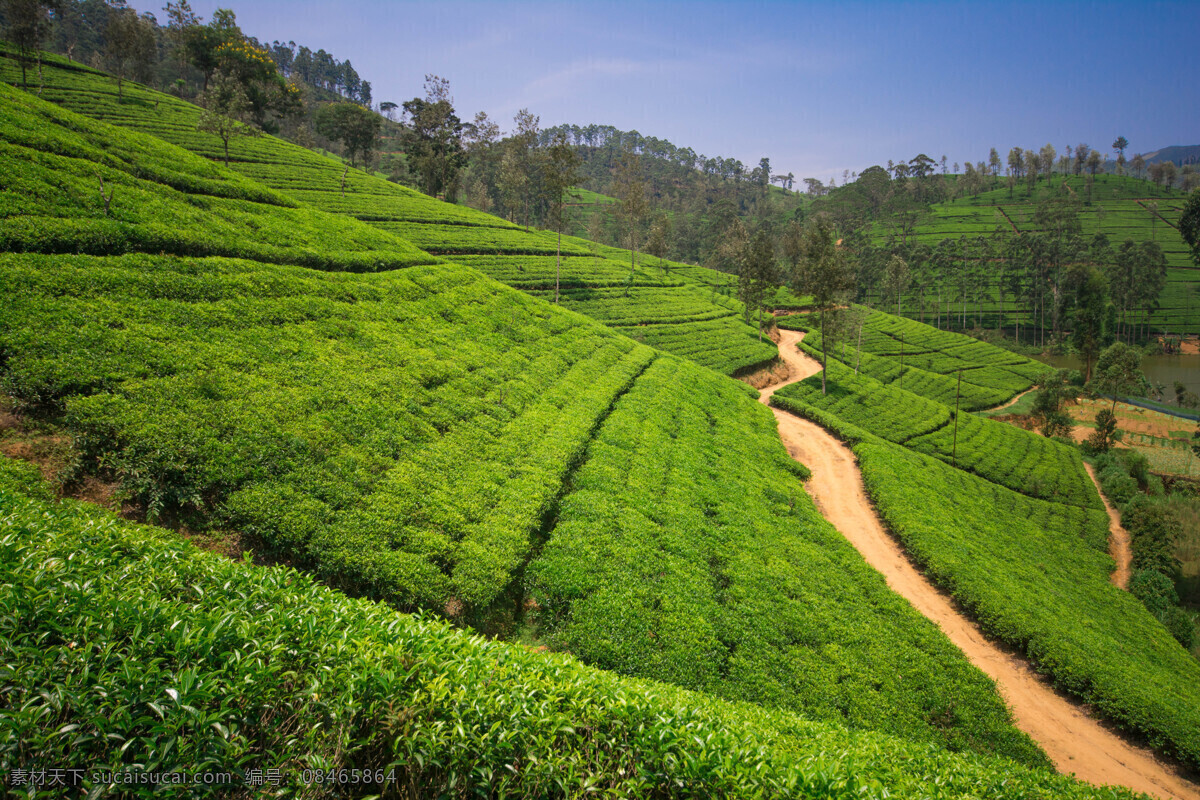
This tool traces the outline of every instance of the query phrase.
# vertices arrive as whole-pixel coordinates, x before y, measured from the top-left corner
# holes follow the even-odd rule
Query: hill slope
[[[432,610],[499,635],[524,633],[616,669],[960,749],[1002,753],[1036,764],[1045,758],[1013,727],[992,686],[934,628],[895,596],[820,516],[802,491],[800,470],[778,443],[770,415],[744,386],[686,360],[659,353],[594,322],[451,263],[400,265],[374,273],[341,272],[332,253],[328,269],[192,254],[190,241],[158,237],[148,253],[137,235],[110,241],[110,255],[62,255],[91,241],[86,223],[106,214],[74,180],[99,163],[120,192],[123,231],[137,231],[184,208],[194,229],[208,231],[216,253],[236,245],[252,256],[278,239],[271,202],[238,201],[246,223],[234,231],[220,227],[228,209],[203,187],[243,185],[236,176],[152,137],[133,135],[1,86],[0,131],[14,131],[0,152],[3,174],[20,176],[28,201],[2,222],[29,226],[43,207],[68,220],[47,252],[0,253],[0,383],[23,410],[62,424],[77,444],[75,478],[91,472],[113,480],[145,515],[219,535],[232,529],[333,584],[404,607]],[[339,223],[383,248],[393,235],[312,209],[283,209],[319,232]],[[143,152],[147,164],[175,164],[179,189],[139,175]],[[641,569],[594,592],[589,585],[609,561]],[[949,705],[970,711],[947,721]]]
[[[1160,245],[1167,260],[1167,279],[1158,308],[1150,310],[1151,325],[1171,332],[1200,330],[1200,272],[1177,228],[1186,197],[1176,191],[1164,191],[1139,178],[1099,174],[1089,195],[1085,177],[1055,176],[1054,189],[1064,185],[1079,199],[1091,199],[1077,210],[1085,244],[1097,233],[1105,233],[1114,249],[1127,239],[1135,242],[1152,241]],[[929,287],[920,294],[912,288],[904,302],[904,314],[929,322],[940,319],[941,326],[970,327],[979,319],[985,328],[999,325],[1003,309],[1005,326],[1037,322],[1026,306],[1014,303],[1012,286],[1004,286],[1005,303],[1002,308],[999,282],[1002,275],[1011,284],[1017,263],[1001,270],[997,261],[1006,255],[995,248],[981,257],[977,252],[952,254],[948,274],[940,278],[917,277],[913,284],[927,283]],[[931,206],[930,212],[919,217],[911,235],[911,242],[933,246],[945,239],[987,237],[997,230],[1007,239],[1040,230],[1035,218],[1037,201],[1049,191],[1041,183],[1031,198],[1025,183],[1013,190],[998,188]],[[872,232],[878,243],[890,233],[880,224]],[[926,264],[913,264],[913,269],[923,274],[931,270]]]
[[[353,779],[359,791],[401,791],[417,796],[546,796],[604,791],[615,796],[850,797],[1124,798],[1131,793],[1098,789],[1002,759],[952,754],[892,737],[863,733],[590,669],[573,660],[475,637],[374,603],[347,598],[288,568],[253,568],[200,551],[166,531],[122,522],[92,506],[53,503],[32,470],[0,457],[0,601],[7,610],[0,622],[7,688],[0,700],[9,733],[0,742],[0,760],[26,769],[82,769],[84,790],[106,788],[90,776],[97,771],[139,776],[153,764],[165,771],[232,773],[221,796],[260,796],[251,774],[276,775],[284,790],[310,794],[321,780]],[[280,697],[288,698],[288,713],[280,713]]]
[[[230,143],[231,168],[309,207],[355,218],[407,240],[425,252],[441,258],[461,259],[476,269],[526,291],[554,289],[556,237],[544,231],[528,231],[499,218],[463,206],[448,204],[366,173],[271,136],[233,139]],[[731,375],[752,371],[778,358],[772,342],[758,342],[755,329],[741,321],[741,303],[695,291],[699,283],[690,272],[667,275],[640,267],[631,270],[628,257],[615,261],[592,245],[574,239],[563,243],[564,264],[560,278],[570,293],[566,305],[630,333],[634,327],[652,326],[647,342],[670,353],[694,331],[717,346],[682,352],[698,363]],[[121,101],[111,77],[57,57],[48,57],[44,69],[46,84],[42,97],[90,117],[148,133],[215,161],[224,157],[219,138],[197,131],[200,108],[172,96],[129,83]],[[7,50],[0,56],[0,80],[17,74],[18,68]],[[589,292],[605,295],[608,302],[589,303]],[[614,299],[611,286],[623,287]]]
[[[853,444],[868,492],[886,524],[931,579],[955,597],[990,636],[1015,647],[1061,688],[1081,697],[1103,715],[1196,770],[1200,764],[1200,666],[1134,596],[1115,588],[1108,578],[1115,565],[1107,550],[1108,518],[1075,448],[1001,423],[969,415],[955,416],[943,403],[921,396],[923,384],[910,380],[911,391],[853,371],[854,354],[842,362],[836,349],[829,359],[827,393],[823,394],[819,375],[778,391],[772,401],[776,406],[813,419]],[[942,346],[943,357],[960,336],[874,312],[888,321],[873,325],[905,332],[909,341]],[[806,336],[802,347],[817,355],[809,336],[819,343],[818,334]],[[973,341],[969,347],[982,354],[996,349]],[[877,354],[876,359],[898,360],[896,354]],[[879,352],[878,337],[866,337]],[[958,352],[970,363],[970,348]]]

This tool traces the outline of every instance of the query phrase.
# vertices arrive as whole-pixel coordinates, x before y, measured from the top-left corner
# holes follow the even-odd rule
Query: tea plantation
[[[1168,194],[1148,181],[1130,176],[1100,174],[1089,192],[1086,176],[1055,176],[1054,186],[1067,186],[1075,196],[1086,201],[1079,210],[1081,234],[1088,241],[1097,233],[1105,233],[1114,247],[1128,239],[1136,242],[1153,241],[1160,246],[1167,260],[1167,279],[1159,304],[1151,313],[1151,324],[1168,331],[1195,330],[1200,318],[1200,306],[1195,297],[1194,285],[1200,272],[1192,260],[1188,247],[1179,234],[1178,227],[1186,197],[1176,192]],[[998,188],[934,205],[922,216],[909,235],[913,242],[934,246],[943,239],[965,237],[985,237],[998,229],[1019,234],[1039,231],[1039,225],[1035,222],[1036,200],[1020,196],[1026,193],[1024,187],[1011,196],[1008,188]],[[994,320],[1000,307],[999,294],[990,288],[981,307],[989,320]],[[1012,324],[1014,307],[1010,291],[1006,301],[1007,324]],[[904,304],[905,314],[914,314],[915,300],[909,299]],[[880,225],[874,232],[877,241],[882,242],[886,235]],[[974,314],[974,302],[966,313],[969,320]]]
[[[952,407],[957,401],[961,409],[971,411],[995,406],[1030,388],[1047,367],[1033,359],[1006,351],[965,335],[938,329],[920,322],[856,306],[865,316],[860,337],[857,330],[838,338],[832,345],[832,353],[836,358],[885,384],[893,385]],[[822,338],[805,315],[783,316],[777,324],[784,329],[805,330],[804,349],[815,356],[820,351]]]
[[[859,732],[589,668],[575,660],[475,637],[426,618],[403,615],[382,604],[348,598],[289,568],[254,568],[201,551],[167,531],[123,522],[92,506],[53,502],[33,469],[0,457],[0,636],[4,690],[0,697],[0,761],[6,769],[81,769],[87,777],[79,790],[95,796],[152,797],[153,787],[92,783],[92,772],[233,772],[221,797],[261,796],[244,778],[278,769],[281,793],[292,796],[379,793],[456,798],[522,796],[841,798],[929,797],[1056,798],[1133,797],[1126,791],[1098,789],[1003,759],[960,754],[883,735]]]
[[[1194,768],[1200,765],[1200,665],[1132,595],[1115,588],[1108,579],[1115,565],[1107,550],[1108,519],[1074,448],[1016,428],[962,413],[959,418],[955,456],[953,408],[853,371],[854,352],[843,362],[830,358],[827,394],[822,395],[819,375],[779,390],[772,403],[821,423],[853,445],[869,493],[884,521],[930,578],[952,594],[989,635],[1020,650],[1060,687],[1078,696],[1105,717]],[[998,370],[993,365],[1011,356],[999,350],[989,355],[979,342],[980,364],[964,367],[964,374]],[[943,349],[930,354],[974,364],[975,352]],[[884,353],[892,345],[876,337],[876,352]],[[896,362],[897,353],[875,357]]]
[[[0,168],[24,181],[26,198],[11,198],[5,222],[44,210],[65,221],[50,252],[0,252],[0,386],[18,411],[69,433],[76,458],[64,481],[99,475],[147,519],[219,537],[235,531],[266,556],[303,568],[327,584],[407,610],[425,610],[497,636],[527,636],[617,670],[947,748],[1004,756],[1041,767],[1046,757],[1013,726],[993,687],[933,626],[898,600],[813,508],[800,485],[803,470],[787,457],[768,414],[744,385],[454,263],[398,263],[360,272],[357,251],[321,251],[329,226],[344,225],[364,254],[386,260],[394,234],[308,207],[290,208],[272,192],[166,143],[93,120],[4,87],[0,119],[11,135],[0,153]],[[99,254],[88,251],[88,219],[109,219],[81,182],[89,163],[102,164],[128,234]],[[175,213],[207,236],[213,249],[199,253],[165,236],[148,248],[138,232],[161,214]],[[636,561],[642,581],[624,580],[580,602],[580,583]],[[136,155],[144,150],[147,164],[172,165],[171,184],[141,173]],[[613,565],[577,569],[597,552],[611,552]],[[670,578],[635,546],[654,544]],[[25,129],[37,130],[39,147],[22,144]],[[271,225],[275,208],[295,224]],[[407,258],[414,248],[401,240],[394,251]],[[595,532],[587,519],[612,514]]]
[[[524,290],[554,289],[556,236],[544,231],[528,231],[502,219],[462,206],[448,204],[345,165],[272,136],[230,140],[231,168],[303,206],[355,218],[419,247],[425,262],[462,257],[483,272]],[[643,310],[619,315],[609,324],[660,349],[682,355],[725,374],[745,374],[777,360],[777,350],[770,340],[759,341],[755,328],[742,320],[742,304],[712,292],[698,294],[693,287],[726,287],[731,276],[688,265],[665,271],[642,266],[630,269],[629,252],[563,236],[562,252],[570,263],[567,286],[601,288],[621,284],[623,297]],[[220,139],[196,130],[200,108],[174,97],[131,84],[120,102],[112,77],[54,56],[47,56],[45,67],[46,85],[42,97],[85,115],[153,135],[212,160],[224,157]],[[595,302],[577,295],[569,307],[607,323],[614,302]],[[0,50],[0,81],[20,72],[9,50]],[[691,319],[681,321],[673,306],[705,308],[695,332]],[[694,331],[704,343],[696,347],[687,341]],[[636,329],[644,325],[656,328],[638,338]]]

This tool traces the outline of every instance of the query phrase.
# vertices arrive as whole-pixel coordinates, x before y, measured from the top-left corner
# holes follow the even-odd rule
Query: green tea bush
[[[914,795],[955,798],[974,793],[997,798],[1088,798],[1097,790],[1048,771],[1025,769],[1008,760],[956,754],[878,734],[861,733],[587,668],[574,660],[483,639],[367,601],[349,599],[288,568],[255,568],[200,551],[164,531],[124,523],[92,507],[53,504],[23,496],[24,485],[0,458],[0,643],[5,690],[0,696],[0,762],[6,770],[81,769],[86,777],[78,791],[93,796],[152,797],[161,787],[92,783],[92,772],[232,772],[230,786],[181,788],[177,796],[258,797],[264,788],[244,782],[251,770],[278,770],[282,796],[355,795],[466,797],[640,796],[645,797],[879,798]],[[340,787],[314,781],[316,773],[348,779],[356,769],[371,771],[365,782]],[[1129,792],[1108,790],[1105,797],[1133,797]],[[14,797],[31,793],[10,785]]]
[[[788,386],[776,393],[776,397],[796,400],[829,411],[849,423],[864,427],[886,439],[957,465],[988,480],[1033,497],[1098,508],[1101,501],[1082,467],[1080,455],[1074,447],[1045,439],[1000,422],[961,413],[955,427],[951,410],[946,405],[897,388],[898,384],[885,385],[865,374],[855,375],[851,369],[838,361],[831,361],[827,378],[827,393],[822,395],[820,375]]]
[[[1088,701],[1100,714],[1146,740],[1157,749],[1193,767],[1200,766],[1200,666],[1133,596],[1116,588],[1108,581],[1114,565],[1107,551],[1108,517],[1096,504],[1074,505],[1031,497],[875,435],[873,429],[883,429],[886,419],[865,414],[848,421],[837,415],[837,407],[820,404],[819,382],[807,381],[776,393],[772,404],[810,417],[852,442],[867,489],[885,523],[932,580],[954,596],[990,636],[1019,649],[1060,687]],[[855,408],[843,398],[840,408]]]
[[[619,401],[597,435],[560,506],[557,523],[528,572],[540,639],[598,666],[775,707],[961,749],[1001,753],[1035,764],[1040,760],[1023,737],[1008,730],[1005,711],[988,684],[928,622],[890,592],[883,581],[821,517],[797,482],[797,466],[779,445],[772,417],[738,384],[713,382],[702,369],[678,360],[659,359]]]
[[[226,223],[227,212],[193,223],[180,220],[155,227],[140,216],[132,228],[104,226],[79,232],[50,236],[47,230],[32,231],[15,223],[7,241],[0,225],[0,240],[12,251],[107,254],[136,250],[189,256],[220,255],[333,270],[375,271],[436,262],[438,253],[468,262],[482,254],[492,268],[483,270],[510,285],[537,292],[555,286],[553,263],[558,244],[555,236],[545,231],[528,231],[492,215],[434,199],[270,136],[240,138],[230,143],[231,169],[259,183],[236,177],[239,187],[254,187],[277,202],[324,210],[323,220],[343,219],[343,230],[313,230],[306,247],[292,240],[314,226],[305,219],[278,220],[270,247],[262,245],[264,220],[249,221],[239,230]],[[651,344],[727,374],[744,374],[771,363],[778,355],[772,343],[745,343],[757,331],[740,320],[741,304],[727,296],[733,276],[695,266],[666,262],[666,270],[644,257],[630,280],[629,252],[566,236],[561,240],[568,284],[578,288],[678,286],[680,294],[661,293],[658,305],[631,303],[628,309],[613,301],[574,306],[583,313],[612,317],[614,326],[666,325],[673,329]],[[107,76],[51,59],[45,66],[47,86],[42,96],[83,114],[157,137],[190,151],[193,162],[222,158],[222,145],[215,137],[195,130],[200,109],[177,98],[136,87],[119,102]],[[379,242],[367,253],[328,252],[331,241],[345,249],[371,227]],[[230,175],[209,162],[209,173]],[[0,70],[11,70],[13,65],[4,58]],[[703,288],[705,301],[691,290]]]

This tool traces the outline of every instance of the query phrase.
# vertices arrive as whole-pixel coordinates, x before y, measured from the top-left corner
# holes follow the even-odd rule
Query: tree
[[[1100,355],[1097,361],[1093,378],[1087,386],[1093,393],[1111,395],[1113,399],[1112,409],[1114,413],[1118,396],[1133,394],[1141,390],[1146,382],[1140,368],[1141,357],[1137,350],[1121,342],[1117,342],[1106,348]]]
[[[118,79],[118,99],[123,99],[123,81],[128,73],[140,78],[145,76],[157,55],[154,24],[149,20],[138,15],[132,8],[113,8],[105,32],[106,56]]]
[[[901,299],[910,282],[910,271],[907,263],[899,255],[893,254],[889,259],[885,268],[885,280],[888,291],[895,299],[897,317],[901,312]]]
[[[666,265],[664,259],[669,247],[669,241],[671,234],[671,221],[666,213],[660,212],[655,216],[650,228],[646,248],[647,252],[660,259],[660,267],[666,272]]]
[[[619,211],[625,222],[629,237],[631,254],[631,268],[626,293],[627,297],[634,276],[637,248],[637,233],[642,218],[648,210],[645,181],[642,175],[641,157],[629,146],[623,152],[618,162],[615,189],[616,195],[619,200]]]
[[[4,0],[3,8],[7,22],[5,29],[5,37],[17,47],[17,59],[21,67],[22,87],[27,88],[27,67],[36,59],[40,80],[45,81],[41,77],[41,50],[42,44],[50,32],[52,25],[50,14],[53,3],[36,0]]]
[[[1100,409],[1096,415],[1094,423],[1094,432],[1088,438],[1086,443],[1092,452],[1106,452],[1111,448],[1112,444],[1120,439],[1122,433],[1117,428],[1115,412],[1109,409]]]
[[[765,299],[777,286],[778,275],[772,238],[766,231],[759,230],[747,244],[742,256],[738,278],[738,297],[744,304],[748,323],[751,310],[756,310],[758,314],[759,341],[762,341],[762,315]]]
[[[408,121],[401,134],[401,144],[413,169],[418,174],[420,190],[430,196],[442,196],[447,202],[454,202],[457,196],[459,174],[468,159],[462,141],[463,125],[454,110],[449,93],[448,81],[433,74],[426,74],[426,98],[415,98],[403,104]]]
[[[1123,136],[1118,136],[1112,144],[1112,148],[1119,156],[1123,156],[1125,150],[1129,144],[1128,140]]]
[[[1049,181],[1054,169],[1057,153],[1052,144],[1048,143],[1042,147],[1039,154],[1041,163],[1041,167],[1046,180]]]
[[[1118,136],[1112,144],[1113,151],[1117,153],[1116,164],[1118,176],[1123,174],[1123,169],[1126,163],[1126,159],[1124,153],[1128,146],[1128,140],[1123,136]]]
[[[197,125],[198,130],[217,136],[223,142],[225,167],[229,166],[229,143],[232,138],[240,136],[255,137],[260,135],[261,131],[248,123],[249,111],[249,102],[241,85],[230,77],[217,72],[209,89],[202,93],[199,99],[203,110]]]
[[[200,18],[195,14],[187,0],[179,0],[179,2],[168,2],[164,8],[168,15],[167,37],[171,44],[172,50],[178,61],[178,67],[181,78],[185,76],[189,56],[188,41],[191,30],[200,25]]]
[[[514,118],[515,128],[507,143],[513,157],[511,162],[522,174],[522,179],[516,183],[521,189],[515,201],[523,206],[523,219],[525,227],[529,228],[533,202],[539,188],[540,180],[538,173],[539,161],[537,154],[540,118],[525,109],[520,109]]]
[[[1074,175],[1080,175],[1084,167],[1091,152],[1089,145],[1081,143],[1075,147]]]
[[[795,267],[790,281],[796,294],[811,294],[822,335],[822,393],[826,394],[827,386],[826,374],[828,343],[825,335],[829,319],[846,300],[855,287],[854,274],[845,253],[838,245],[832,220],[826,214],[815,214],[808,220],[799,243]]]
[[[1074,426],[1073,420],[1062,408],[1063,404],[1069,400],[1075,400],[1076,392],[1066,380],[1067,370],[1060,370],[1056,372],[1049,372],[1042,375],[1037,382],[1039,390],[1035,395],[1031,416],[1036,426],[1044,436],[1069,436]]]
[[[544,183],[549,205],[549,215],[552,228],[557,234],[555,303],[558,304],[561,263],[561,239],[565,216],[566,192],[578,182],[579,155],[568,143],[565,133],[559,131],[549,149],[544,172]]]
[[[323,136],[342,143],[345,149],[345,154],[353,167],[361,157],[362,166],[369,167],[373,159],[382,123],[382,119],[378,115],[358,104],[351,102],[340,102],[321,106],[318,110],[315,119],[315,130]]]
[[[1073,268],[1069,281],[1073,286],[1073,310],[1071,316],[1071,342],[1085,362],[1085,381],[1091,381],[1093,365],[1102,347],[1109,343],[1111,336],[1107,328],[1107,303],[1104,278],[1095,267],[1079,264]]]
[[[240,38],[229,38],[217,48],[215,55],[217,64],[216,71],[239,86],[246,99],[246,111],[251,122],[263,131],[274,132],[277,127],[274,119],[297,115],[303,110],[303,97],[298,85],[287,82],[279,72],[275,62],[268,51],[250,42]],[[223,23],[227,29],[234,24],[230,18]],[[231,37],[236,34],[227,33]]]
[[[1141,178],[1146,168],[1146,164],[1143,155],[1139,154],[1135,154],[1130,164],[1137,177]]]
[[[1200,267],[1200,190],[1196,190],[1189,196],[1179,222],[1179,229],[1182,237],[1191,249],[1194,262]]]

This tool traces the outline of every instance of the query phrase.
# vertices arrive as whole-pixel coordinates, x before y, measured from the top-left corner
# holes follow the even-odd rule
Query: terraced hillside
[[[1078,208],[1083,238],[1089,241],[1096,233],[1105,232],[1114,248],[1129,238],[1135,242],[1154,241],[1162,248],[1168,267],[1166,286],[1160,298],[1160,307],[1151,313],[1151,324],[1165,330],[1194,332],[1200,329],[1200,272],[1178,230],[1179,220],[1186,198],[1178,192],[1166,192],[1139,178],[1111,175],[1097,175],[1091,196],[1092,202]],[[934,205],[930,213],[918,222],[911,235],[914,241],[931,245],[946,239],[987,236],[998,229],[1018,236],[1040,230],[1035,218],[1036,201],[1023,196],[1024,189],[1018,190],[1012,199],[1007,188],[998,188],[981,194]],[[982,312],[993,326],[998,318],[1000,296],[993,285],[982,304]],[[1055,177],[1055,187],[1065,183],[1081,200],[1089,197],[1085,177]],[[1009,290],[1005,308],[1010,326],[1015,307]],[[917,307],[915,297],[905,302],[905,314],[912,316]],[[972,300],[966,313],[973,318],[976,304]],[[879,241],[883,240],[884,231],[880,227],[875,232]]]
[[[23,769],[81,769],[80,793],[105,793],[93,772],[139,775],[152,764],[165,771],[231,773],[229,784],[196,790],[226,797],[260,796],[252,775],[278,774],[279,791],[308,795],[352,782],[356,790],[426,796],[574,796],[589,793],[646,797],[882,798],[887,797],[1126,798],[1128,791],[1103,790],[1004,759],[949,753],[892,736],[848,731],[842,727],[591,669],[572,659],[467,635],[440,623],[401,614],[382,604],[348,598],[291,569],[250,567],[199,550],[168,531],[124,522],[91,505],[53,502],[34,470],[0,457],[0,637],[4,644],[6,690],[0,698],[5,729],[0,758]]]
[[[853,444],[867,490],[887,526],[931,579],[953,595],[990,636],[1016,648],[1063,689],[1080,697],[1100,714],[1194,769],[1200,765],[1200,665],[1134,597],[1114,587],[1109,578],[1115,564],[1107,552],[1108,518],[1075,448],[990,420],[962,413],[955,421],[953,408],[932,398],[943,391],[914,380],[882,382],[866,373],[854,374],[855,354],[832,350],[824,395],[819,375],[777,391],[774,405],[812,419]],[[1012,355],[975,341],[969,348],[936,350],[935,365],[963,364],[965,373],[1013,374]],[[899,357],[877,333],[889,329],[917,334],[917,322],[873,321],[875,360],[892,362],[892,373],[899,375]],[[924,341],[950,343],[951,334],[928,334]],[[802,347],[814,354],[808,334]],[[874,365],[874,371],[887,376],[888,369]]]
[[[462,259],[476,269],[526,291],[552,290],[556,281],[556,239],[551,233],[525,229],[465,206],[447,204],[366,173],[274,137],[234,138],[229,146],[232,169],[311,208],[351,217],[400,237],[436,259]],[[565,236],[562,251],[567,260],[559,280],[571,292],[563,303],[667,352],[675,352],[728,375],[750,372],[776,360],[778,352],[770,341],[760,341],[755,328],[743,322],[742,305],[735,300],[700,291],[708,282],[725,281],[728,277],[695,266],[668,274],[641,266],[631,270],[627,252],[600,248]],[[112,77],[56,57],[48,57],[45,67],[46,87],[41,97],[93,118],[147,133],[213,160],[224,158],[223,144],[217,137],[197,131],[200,109],[177,98],[130,84],[121,101]],[[0,59],[0,80],[20,73],[8,51]],[[621,292],[607,291],[619,285]]]
[[[1045,759],[1012,725],[991,684],[929,623],[898,599],[819,515],[802,491],[802,473],[778,443],[771,418],[745,386],[454,263],[410,263],[411,245],[365,223],[305,207],[289,208],[273,192],[170,144],[81,116],[8,87],[0,87],[0,171],[20,181],[20,195],[7,198],[0,231],[35,229],[41,216],[66,221],[53,239],[21,238],[23,251],[0,253],[0,385],[19,412],[60,428],[76,444],[66,481],[99,475],[145,516],[218,537],[237,533],[262,553],[303,567],[326,582],[407,609],[426,609],[500,636],[521,635],[617,670],[956,749],[1002,754],[1036,765]],[[183,213],[191,230],[204,232],[210,249],[195,253],[192,240],[140,234],[173,230],[170,220]],[[319,250],[329,226],[342,226],[361,249],[345,257]],[[90,250],[92,222],[113,226],[102,255]],[[98,172],[115,191],[108,209],[89,185]],[[290,224],[271,224],[277,209]]]
[[[858,311],[864,315],[861,333],[857,329],[833,343],[832,355],[864,375],[941,403],[971,411],[994,407],[1029,389],[1037,378],[1047,370],[1045,365],[1033,359],[1003,350],[965,335],[941,330],[919,322],[857,306]],[[805,316],[788,316],[779,320],[779,326],[786,329],[809,330],[810,324]],[[804,338],[805,347],[815,353],[820,350],[822,339],[820,330],[812,330]]]

